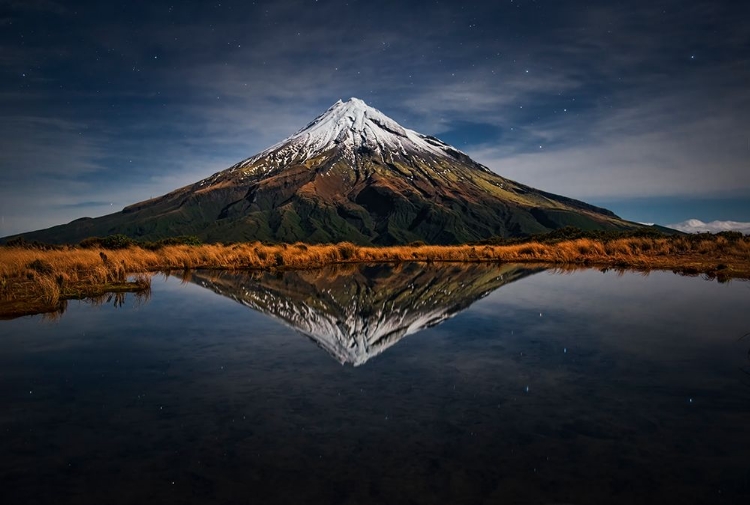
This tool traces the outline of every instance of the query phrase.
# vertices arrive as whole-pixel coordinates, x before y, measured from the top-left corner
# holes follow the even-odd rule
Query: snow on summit
[[[261,158],[269,156],[286,160],[301,162],[331,150],[343,148],[345,156],[352,158],[362,150],[368,150],[383,156],[397,154],[405,156],[409,154],[451,157],[450,152],[464,154],[457,149],[433,137],[426,136],[405,128],[378,110],[367,105],[363,100],[353,97],[346,101],[339,100],[326,111],[301,130],[291,136],[260,153],[242,162],[240,166],[248,165]]]

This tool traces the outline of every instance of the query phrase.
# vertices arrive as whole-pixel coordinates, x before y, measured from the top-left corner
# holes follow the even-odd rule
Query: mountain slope
[[[396,265],[387,264],[334,267],[305,271],[289,271],[280,276],[272,272],[245,272],[209,271],[192,273],[191,281],[228,298],[278,319],[308,337],[342,364],[360,365],[384,351],[406,336],[441,323],[503,285],[544,270],[510,265],[451,264],[429,265],[412,263]]]
[[[523,236],[571,225],[586,229],[625,229],[639,226],[616,217],[612,212],[582,202],[540,191],[499,176],[456,149],[435,138],[409,130],[354,97],[346,102],[340,101],[294,135],[256,155],[196,183],[163,196],[126,207],[121,212],[93,219],[85,218],[45,230],[23,234],[26,239],[53,242],[76,242],[86,237],[120,233],[143,239],[157,239],[175,235],[196,235],[206,241],[233,241],[250,240],[323,243],[348,240],[360,244],[395,244],[416,241],[445,244],[475,241],[494,236]]]

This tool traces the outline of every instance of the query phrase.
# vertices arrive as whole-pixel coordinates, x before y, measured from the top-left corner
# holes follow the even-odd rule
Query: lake
[[[750,333],[750,282],[735,281],[724,284],[665,272],[640,273],[590,270],[562,272],[524,265],[376,265],[278,273],[199,272],[154,276],[150,300],[131,295],[92,302],[70,302],[63,315],[0,321],[0,481],[3,504],[236,503],[410,504],[427,503],[747,503],[750,496]]]

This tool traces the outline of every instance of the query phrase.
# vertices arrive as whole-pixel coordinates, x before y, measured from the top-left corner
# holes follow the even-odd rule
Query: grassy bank
[[[150,289],[150,276],[138,273],[128,280],[128,272],[125,268],[125,263],[111,261],[104,251],[95,252],[76,248],[69,247],[50,250],[34,248],[0,247],[0,319],[16,317],[27,314],[46,313],[54,313],[63,309],[65,300],[97,298],[110,293],[138,292],[143,293]]]
[[[168,270],[213,269],[303,269],[338,263],[393,262],[415,261],[432,262],[442,261],[542,263],[607,268],[625,268],[641,270],[664,269],[687,274],[702,274],[722,280],[733,278],[750,278],[750,238],[738,234],[653,237],[631,237],[612,239],[581,238],[569,240],[563,239],[500,245],[475,245],[441,246],[418,245],[383,247],[364,247],[346,243],[327,245],[286,244],[276,245],[249,243],[226,245],[167,245],[148,249],[133,245],[113,249],[73,246],[51,248],[29,247],[0,247],[0,317],[7,316],[9,305],[17,307],[32,303],[52,309],[62,300],[93,295],[108,291],[149,289],[149,276],[143,275],[128,284],[126,275]]]

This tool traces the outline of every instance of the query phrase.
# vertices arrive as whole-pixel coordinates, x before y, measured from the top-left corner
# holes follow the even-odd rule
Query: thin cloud
[[[613,109],[601,108],[571,120],[558,119],[524,130],[525,141],[507,145],[485,145],[464,149],[472,156],[500,174],[540,188],[582,198],[601,198],[691,195],[715,195],[730,191],[750,192],[750,173],[747,169],[746,117],[750,117],[750,95],[732,87],[734,82],[719,83],[728,89],[726,97],[701,97],[700,86],[674,93],[669,96],[646,99],[641,89],[613,97]]]
[[[106,155],[101,131],[87,123],[43,116],[21,116],[5,115],[0,118],[0,163],[4,176],[12,180],[20,177],[27,178],[30,172],[41,177],[50,175],[75,176],[100,171],[105,168],[98,160]]]
[[[746,234],[750,234],[750,223],[744,223],[737,221],[712,221],[709,223],[705,223],[699,219],[689,219],[680,223],[670,224],[666,226],[687,233],[700,233],[704,232],[717,233],[724,231],[738,231]]]
[[[750,235],[750,222],[724,221],[713,221],[707,223],[697,219],[690,219],[683,222],[674,224],[666,225],[671,228],[688,233],[710,232],[715,233],[726,231],[735,231]]]
[[[64,204],[60,204],[60,208],[64,208],[83,209],[93,207],[99,207],[106,206],[111,204],[111,202],[97,201],[84,201],[82,202],[76,202]]]

